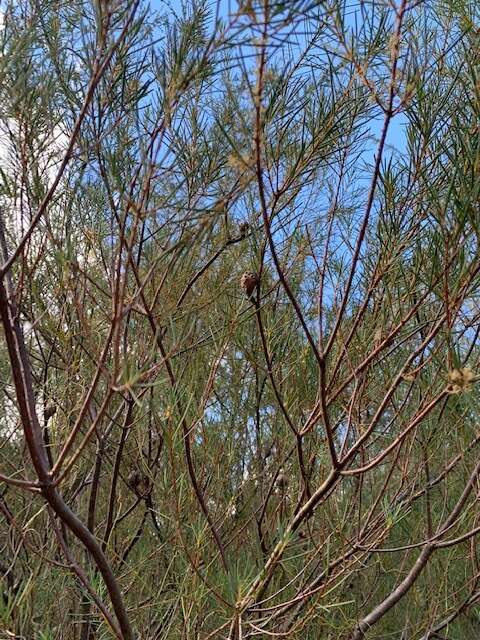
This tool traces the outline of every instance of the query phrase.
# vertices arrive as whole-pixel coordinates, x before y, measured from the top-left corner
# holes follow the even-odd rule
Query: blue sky
[[[406,151],[406,117],[400,113],[391,122],[387,138],[387,151],[386,155],[388,155],[388,149],[402,152]],[[188,0],[157,0],[150,0],[150,6],[155,10],[159,10],[163,13],[168,13],[171,11],[180,13],[182,6]],[[220,0],[220,14],[226,16],[233,9],[239,6],[238,0]],[[374,136],[379,136],[383,118],[381,116],[378,120],[371,123],[371,131]],[[350,6],[350,13],[353,21],[353,16],[356,9],[355,5],[360,6],[358,0],[353,0]],[[216,6],[218,1],[212,0],[212,6]],[[372,144],[372,151],[376,145]]]

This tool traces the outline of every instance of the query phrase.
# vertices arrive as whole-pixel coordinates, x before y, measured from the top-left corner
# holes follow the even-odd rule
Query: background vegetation
[[[4,3],[0,42],[0,313],[2,324],[0,348],[0,637],[47,640],[261,638],[320,639],[473,639],[480,636],[480,563],[476,546],[480,517],[478,373],[480,317],[480,15],[474,0],[321,1],[309,0],[164,3],[155,11],[141,0],[17,0]]]

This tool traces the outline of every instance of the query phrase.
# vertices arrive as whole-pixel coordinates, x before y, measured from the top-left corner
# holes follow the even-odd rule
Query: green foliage
[[[343,639],[454,637],[463,640],[478,637],[478,570],[475,549],[478,521],[478,346],[480,266],[480,165],[479,14],[474,1],[347,3],[335,1],[162,2],[156,13],[146,2],[11,1],[5,7],[0,35],[0,237],[2,335],[0,345],[0,637],[64,640],[123,637],[186,639],[271,637]],[[38,456],[58,490],[58,502],[39,477]],[[245,292],[245,273],[259,280],[253,292]],[[25,345],[21,368],[12,351]],[[84,528],[73,526],[60,501]]]

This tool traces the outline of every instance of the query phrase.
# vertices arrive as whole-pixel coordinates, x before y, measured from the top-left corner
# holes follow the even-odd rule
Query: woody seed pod
[[[259,279],[257,274],[253,272],[245,272],[242,276],[240,281],[240,285],[246,296],[248,297],[250,301],[254,302],[254,293],[259,284]]]

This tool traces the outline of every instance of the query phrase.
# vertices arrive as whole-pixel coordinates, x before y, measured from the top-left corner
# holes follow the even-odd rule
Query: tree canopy
[[[480,635],[480,564],[476,544],[480,530],[480,434],[478,405],[480,304],[480,6],[473,0],[205,0],[149,3],[142,0],[9,0],[1,5],[0,50],[0,637],[48,640],[187,640],[269,638],[348,640],[472,640]]]

